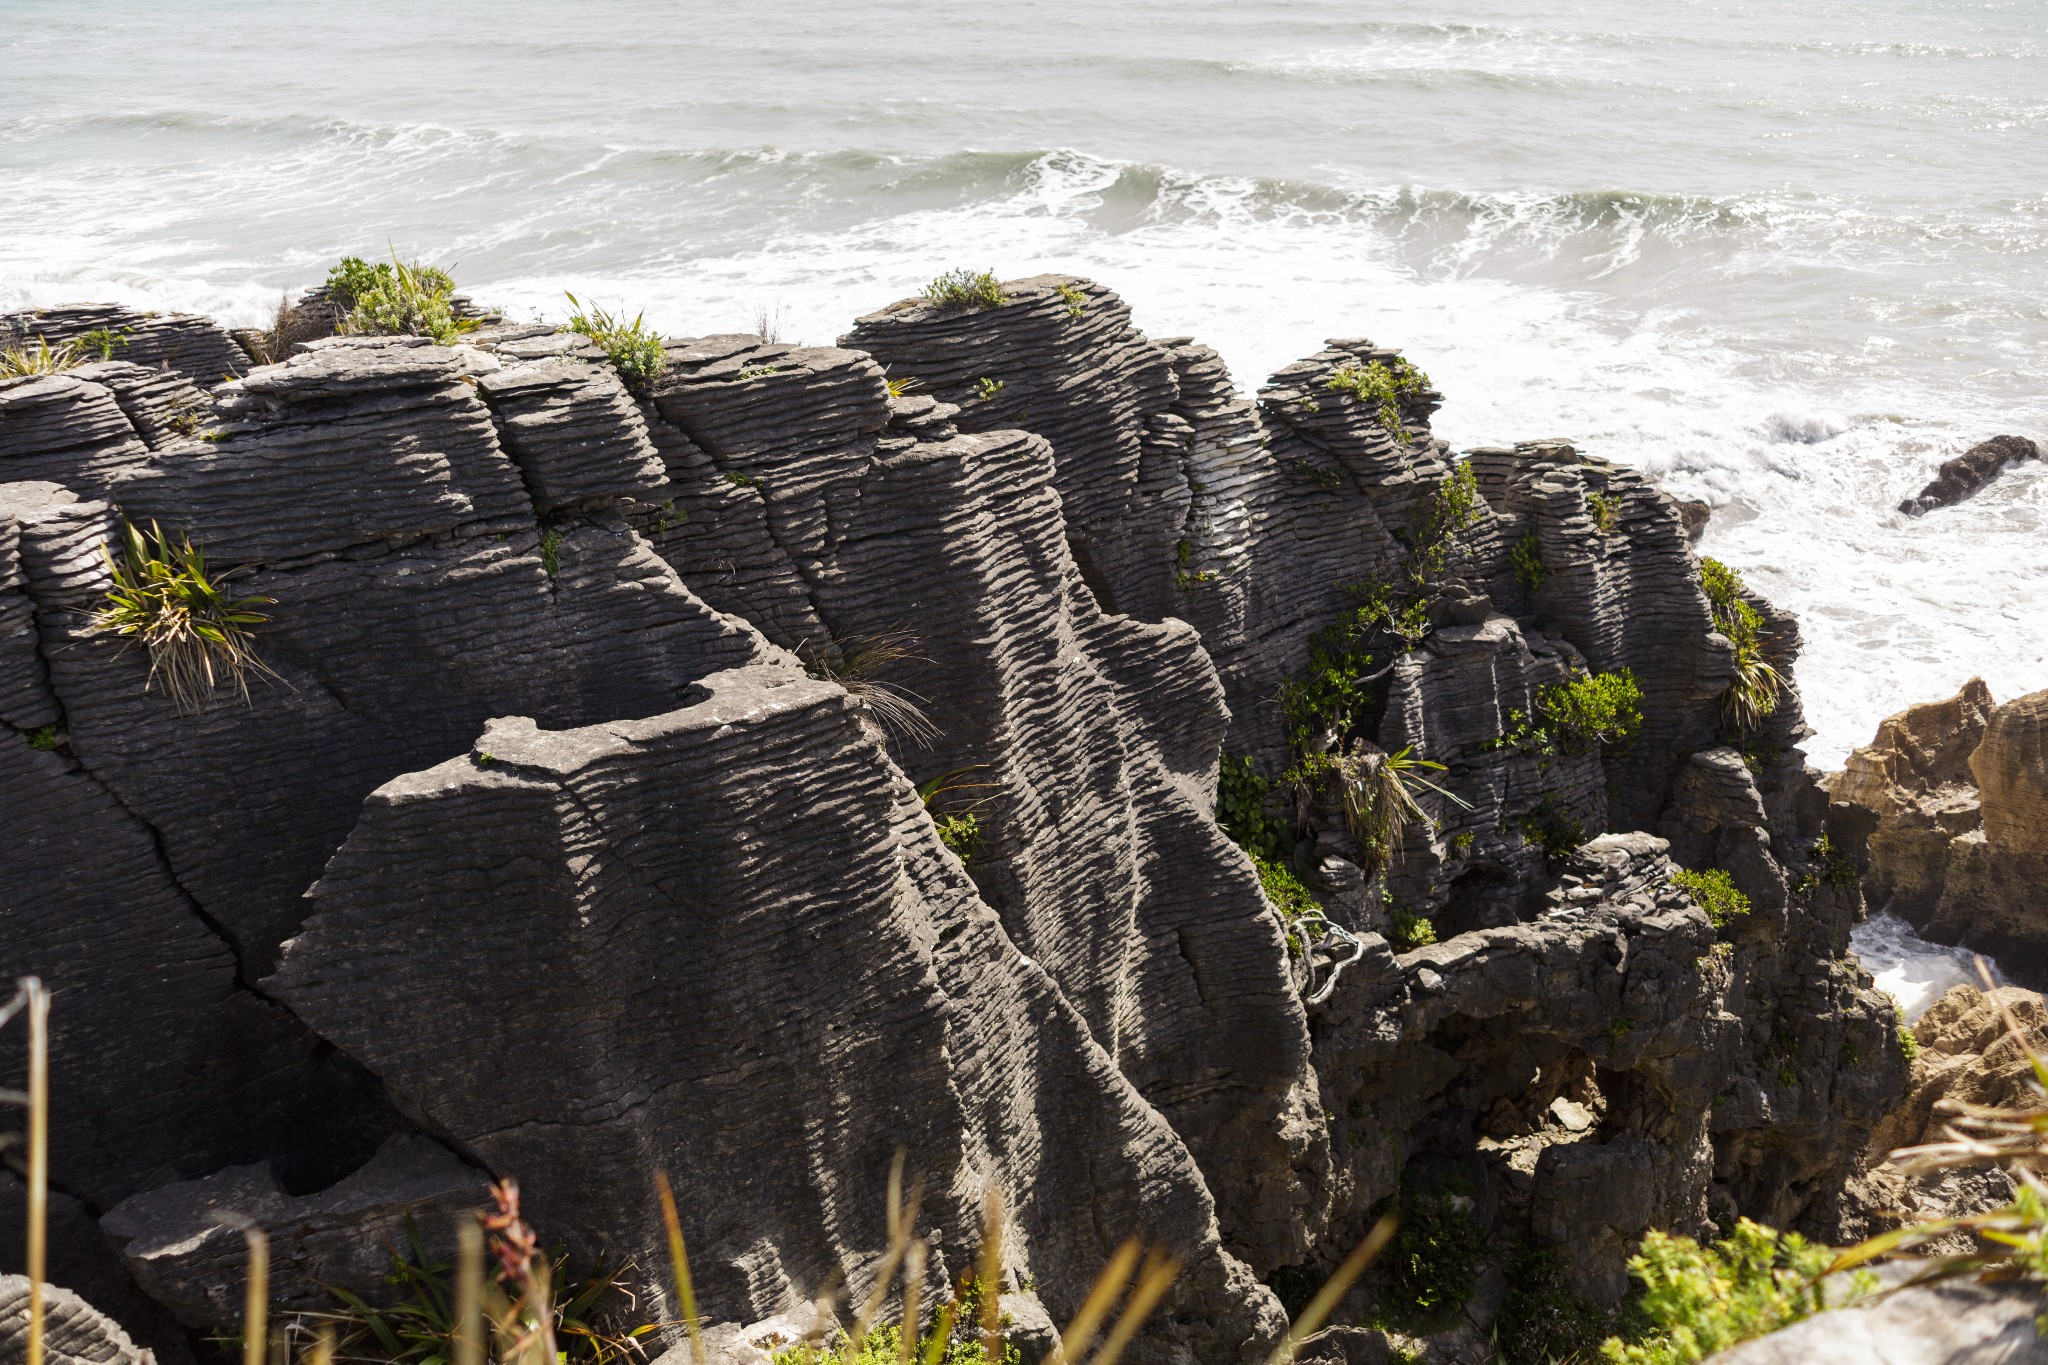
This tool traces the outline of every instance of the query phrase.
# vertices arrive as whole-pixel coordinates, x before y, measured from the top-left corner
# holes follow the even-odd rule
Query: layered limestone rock
[[[45,342],[53,348],[74,342],[89,354],[150,370],[171,371],[200,388],[210,388],[249,370],[250,358],[216,321],[199,315],[138,310],[117,304],[95,303],[36,309],[0,315],[0,345],[12,346]]]
[[[119,1325],[69,1289],[46,1284],[43,1291],[46,1317],[42,1359],[52,1365],[157,1365],[154,1353],[135,1344]],[[30,1284],[25,1276],[0,1274],[0,1364],[17,1365],[28,1360],[28,1339]]]
[[[114,362],[1,385],[0,712],[0,792],[16,838],[0,856],[0,965],[58,986],[56,1181],[120,1241],[134,1277],[189,1322],[220,1326],[233,1301],[232,1243],[198,1224],[227,1204],[266,1223],[298,1281],[361,1276],[364,1248],[406,1210],[442,1221],[486,1173],[516,1176],[548,1241],[662,1265],[653,1173],[675,1181],[704,1308],[730,1325],[764,1320],[877,1274],[890,1158],[905,1151],[940,1274],[970,1265],[988,1188],[1011,1209],[1005,1279],[1064,1320],[1125,1236],[1168,1246],[1187,1268],[1132,1360],[1260,1359],[1283,1323],[1265,1279],[1338,1261],[1397,1191],[1462,1181],[1495,1243],[1555,1247],[1580,1293],[1611,1302],[1627,1247],[1651,1225],[1692,1233],[1731,1207],[1777,1223],[1816,1217],[1903,1079],[1889,1013],[1845,950],[1859,896],[1827,877],[1796,689],[1748,731],[1725,718],[1735,650],[1716,630],[1678,510],[1638,476],[1553,440],[1456,456],[1427,427],[1441,397],[1392,349],[1338,339],[1244,398],[1207,346],[1143,337],[1109,289],[1056,275],[1015,283],[987,310],[907,302],[862,319],[836,348],[723,336],[669,340],[660,378],[635,393],[586,340],[500,322],[445,348],[417,338],[320,338],[227,384]],[[254,639],[272,675],[187,715],[153,681],[147,656],[93,623],[121,519],[192,539],[264,617]],[[1297,876],[1332,931],[1284,920],[1215,816],[1221,755],[1268,783],[1260,858]],[[1345,784],[1406,749],[1445,787],[1382,848],[1360,835]],[[1626,670],[1642,696],[1625,745],[1545,729],[1555,688]],[[1677,867],[1726,871],[1750,907],[1718,927],[1672,883]],[[1304,713],[1299,688],[1330,664],[1333,626],[1351,632],[1342,715]],[[1788,680],[1797,626],[1754,600]],[[391,1151],[425,1153],[423,1174],[390,1171]]]
[[[1843,772],[1830,778],[1829,789],[1845,845],[1863,849],[1872,903],[1893,909],[1930,940],[1972,947],[1998,959],[2002,970],[2021,982],[2048,983],[2048,915],[2039,892],[2048,881],[2048,690],[1997,705],[1981,680],[1973,679],[1951,700],[1912,707],[1882,723],[1872,743],[1851,754]]]

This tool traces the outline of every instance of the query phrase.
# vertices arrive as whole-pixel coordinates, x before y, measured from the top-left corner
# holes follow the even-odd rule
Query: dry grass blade
[[[85,363],[92,357],[77,341],[65,342],[53,349],[45,337],[38,335],[32,344],[25,342],[0,348],[0,379],[60,373]]]
[[[904,686],[880,680],[880,673],[901,662],[916,659],[917,637],[909,630],[895,629],[869,635],[851,636],[842,641],[828,639],[818,645],[806,640],[797,650],[811,676],[836,683],[858,699],[882,727],[901,740],[929,750],[942,735],[923,710],[924,698]]]
[[[1115,1365],[1180,1272],[1182,1261],[1156,1249],[1150,1253],[1119,1319],[1101,1348],[1091,1360],[1090,1365]]]
[[[335,1328],[330,1324],[322,1324],[318,1330],[308,1356],[308,1365],[334,1365],[336,1346]]]
[[[1268,1360],[1267,1365],[1291,1365],[1303,1341],[1321,1327],[1347,1292],[1393,1237],[1398,1224],[1394,1215],[1390,1214],[1381,1219],[1325,1283],[1296,1320]]]
[[[926,1270],[927,1248],[923,1240],[919,1239],[911,1242],[905,1257],[903,1280],[901,1324],[899,1331],[898,1365],[914,1365],[919,1326],[921,1322],[921,1297]]]
[[[1093,1341],[1109,1312],[1125,1289],[1138,1265],[1141,1248],[1138,1238],[1130,1238],[1122,1244],[1099,1274],[1088,1295],[1062,1335],[1058,1359],[1063,1362],[1078,1362],[1083,1352]]]
[[[1000,1312],[1000,1287],[1003,1263],[1004,1204],[1000,1188],[991,1180],[985,1191],[982,1241],[978,1261],[980,1324],[984,1357],[993,1365],[1002,1361],[1002,1346]]]
[[[242,1335],[242,1365],[265,1365],[269,1338],[268,1305],[270,1255],[267,1235],[259,1225],[245,1215],[219,1210],[213,1216],[217,1224],[239,1230],[244,1236],[247,1252],[247,1266]]]
[[[879,1318],[890,1290],[910,1251],[910,1231],[919,1215],[922,1193],[921,1182],[912,1188],[906,1208],[902,1200],[902,1176],[904,1153],[900,1148],[892,1165],[888,1197],[887,1217],[890,1230],[890,1246],[877,1272],[876,1279],[849,1335],[846,1355],[849,1360],[857,1358],[868,1333]]]
[[[656,1189],[664,1223],[672,1270],[691,1346],[694,1365],[705,1365],[706,1357],[687,1251],[671,1186],[664,1172],[657,1171],[655,1175]]]
[[[48,1117],[48,1032],[49,994],[39,978],[30,976],[19,979],[15,997],[0,1011],[0,1026],[9,1021],[17,1012],[25,1012],[27,1023],[27,1091],[18,1097],[26,1106],[28,1153],[25,1241],[25,1269],[29,1284],[29,1318],[25,1365],[42,1365],[45,1352],[46,1324],[45,1280],[47,1263]]]
[[[252,357],[258,364],[279,364],[289,359],[298,344],[318,338],[326,331],[325,322],[315,310],[298,308],[288,293],[281,295],[269,327],[243,335],[247,336]]]
[[[484,1255],[482,1230],[472,1217],[465,1217],[457,1227],[457,1258],[453,1300],[451,1365],[484,1365],[483,1319]]]

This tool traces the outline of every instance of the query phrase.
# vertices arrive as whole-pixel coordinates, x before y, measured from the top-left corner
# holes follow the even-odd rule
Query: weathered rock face
[[[81,304],[0,314],[0,344],[14,345],[41,339],[54,347],[70,342],[88,343],[107,359],[151,370],[171,371],[205,389],[248,371],[251,361],[229,334],[210,318],[188,314],[142,311],[115,304]]]
[[[286,1284],[361,1279],[378,1229],[473,1199],[482,1171],[516,1175],[548,1240],[661,1265],[652,1173],[675,1180],[704,1307],[729,1323],[771,1318],[830,1284],[872,1282],[893,1152],[920,1177],[940,1274],[968,1265],[987,1187],[1012,1210],[1007,1272],[1063,1320],[1126,1235],[1169,1245],[1188,1268],[1133,1360],[1258,1359],[1283,1324],[1265,1275],[1338,1260],[1399,1186],[1466,1178],[1494,1236],[1557,1247],[1584,1294],[1612,1300],[1626,1249],[1650,1225],[1696,1231],[1728,1205],[1779,1223],[1814,1216],[1903,1080],[1887,1012],[1845,951],[1859,897],[1816,874],[1821,822],[1795,689],[1749,733],[1722,719],[1734,651],[1715,630],[1678,511],[1638,476],[1551,441],[1454,457],[1426,426],[1440,398],[1389,349],[1336,340],[1244,400],[1208,347],[1145,338],[1101,285],[1045,276],[986,312],[903,304],[863,319],[838,348],[722,337],[672,341],[651,392],[633,394],[584,340],[496,324],[447,349],[412,338],[326,338],[212,388],[116,361],[1,386],[0,618],[0,718],[30,741],[0,747],[0,797],[16,836],[0,854],[0,971],[34,970],[58,986],[56,1180],[120,1245],[134,1278],[189,1323],[218,1325],[233,1305],[233,1241],[199,1225],[226,1205],[272,1227]],[[101,547],[123,517],[191,536],[267,616],[257,644],[276,677],[189,716],[153,687],[147,659],[91,624],[110,579]],[[1450,792],[1384,850],[1361,846],[1334,786],[1268,802],[1279,848],[1341,932],[1304,948],[1214,817],[1222,751],[1270,778],[1341,739],[1344,761],[1413,749]],[[1321,663],[1331,623],[1398,588],[1402,615],[1328,736],[1274,702]],[[1548,687],[1625,669],[1640,686],[1642,720],[1625,749],[1530,736]],[[1719,930],[1671,882],[1675,865],[1727,870],[1753,909]],[[1433,916],[1445,941],[1395,954],[1396,917]],[[1797,628],[1759,601],[1788,679]],[[1358,388],[1375,366],[1413,380],[1383,403]]]
[[[1943,462],[1936,476],[1915,496],[1902,501],[1897,508],[1900,512],[1917,517],[1937,508],[1956,504],[1981,490],[2012,464],[2040,458],[2039,446],[2030,438],[2014,435],[2001,435],[1980,443],[1957,458]]]
[[[2041,1365],[2048,1360],[2048,1341],[2038,1332],[2039,1292],[2031,1285],[1997,1286],[1962,1282],[1904,1290],[1868,1306],[1819,1314],[1780,1331],[1728,1349],[1710,1358],[1717,1365],[1824,1365],[1881,1362],[1885,1365],[1975,1365],[1985,1361],[2004,1365]]]
[[[2048,690],[1998,706],[1981,680],[1973,679],[1952,700],[1910,708],[1882,723],[1872,744],[1851,754],[1844,771],[1829,780],[1837,826],[1867,850],[1870,894],[1937,942],[1962,944],[1996,957],[2004,971],[2023,982],[2048,983],[2048,913],[2039,892],[2048,881]]]
[[[1873,1146],[1888,1149],[1944,1140],[1943,1120],[1934,1109],[1944,1099],[1988,1107],[2017,1108],[2034,1103],[2031,1065],[2019,1041],[2009,1032],[2003,1011],[2011,1014],[2037,1049],[2048,1043],[2048,1005],[2040,994],[2015,987],[2001,987],[1988,992],[1962,984],[1948,990],[1913,1026],[1920,1049],[1907,1098],[1873,1133]]]
[[[43,1359],[54,1365],[156,1365],[156,1357],[147,1349],[139,1348],[117,1324],[73,1292],[54,1285],[44,1285],[46,1321]],[[17,1365],[28,1358],[29,1281],[22,1275],[0,1275],[0,1365]]]

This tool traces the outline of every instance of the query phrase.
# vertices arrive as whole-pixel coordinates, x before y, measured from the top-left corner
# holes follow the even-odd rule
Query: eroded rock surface
[[[1898,511],[1917,517],[1937,508],[1956,504],[1973,495],[1994,480],[2010,465],[2040,458],[2040,448],[2031,438],[2013,435],[2002,435],[1982,442],[1955,458],[1942,463],[1935,477],[1915,496],[1901,501]]]
[[[1829,784],[1846,842],[1866,848],[1872,901],[1892,908],[1929,939],[1978,949],[1998,960],[2002,970],[2023,983],[2048,984],[2048,911],[2039,889],[2048,883],[2048,690],[1997,705],[1981,680],[1972,679],[1954,699],[1910,708],[1882,723],[1872,744],[1856,751]]]
[[[936,1276],[970,1264],[987,1187],[1013,1211],[1005,1278],[1064,1321],[1125,1236],[1163,1243],[1188,1265],[1134,1361],[1257,1360],[1284,1325],[1266,1277],[1326,1270],[1400,1188],[1458,1180],[1493,1241],[1556,1248],[1580,1293],[1612,1302],[1628,1246],[1650,1225],[1696,1233],[1731,1206],[1773,1223],[1817,1219],[1904,1080],[1888,1012],[1845,949],[1860,897],[1821,872],[1825,806],[1802,759],[1796,624],[1755,598],[1786,686],[1748,731],[1726,719],[1734,650],[1716,630],[1679,509],[1638,475],[1552,439],[1456,456],[1427,427],[1442,398],[1391,348],[1340,338],[1244,397],[1208,346],[1142,335],[1111,290],[1071,276],[1015,281],[990,310],[904,303],[862,319],[836,348],[723,336],[671,340],[651,391],[632,393],[586,340],[498,322],[449,349],[415,338],[324,338],[229,382],[114,362],[1,386],[0,707],[0,796],[17,837],[0,856],[1,964],[58,984],[56,1179],[123,1241],[136,1277],[189,1321],[221,1325],[232,1246],[188,1225],[218,1204],[282,1222],[301,1280],[361,1271],[370,1228],[461,1201],[479,1169],[516,1176],[547,1239],[662,1265],[652,1173],[675,1180],[705,1309],[729,1326],[786,1315],[832,1282],[861,1292],[876,1274],[889,1160],[900,1147],[922,1184]],[[256,640],[275,677],[188,715],[152,686],[147,659],[90,624],[110,580],[101,547],[124,518],[192,536],[267,615]],[[1305,756],[1355,774],[1406,749],[1447,789],[1385,849],[1360,842],[1339,784],[1280,781]],[[1269,784],[1261,857],[1298,875],[1335,932],[1285,922],[1215,815],[1222,754]],[[1341,724],[1316,734],[1283,699],[1327,660],[1332,624],[1392,601]],[[1552,689],[1627,670],[1642,710],[1625,745],[1537,734]],[[1750,908],[1718,927],[1671,881],[1678,867],[1726,871]],[[378,1163],[431,1139],[466,1162],[412,1193]],[[1388,939],[1427,919],[1442,941],[1398,953]],[[1406,377],[1384,404],[1359,387],[1378,372]]]

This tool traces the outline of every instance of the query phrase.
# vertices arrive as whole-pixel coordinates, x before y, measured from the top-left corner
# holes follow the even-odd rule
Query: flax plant
[[[279,677],[254,649],[252,627],[270,619],[254,608],[276,601],[266,596],[231,597],[222,589],[243,570],[209,575],[203,549],[184,536],[167,534],[153,521],[146,534],[124,519],[120,553],[103,543],[102,555],[113,580],[101,607],[91,615],[92,626],[125,639],[124,649],[139,645],[148,651],[151,667],[146,687],[160,684],[181,714],[204,710],[222,684],[227,684],[248,704],[250,676]]]

